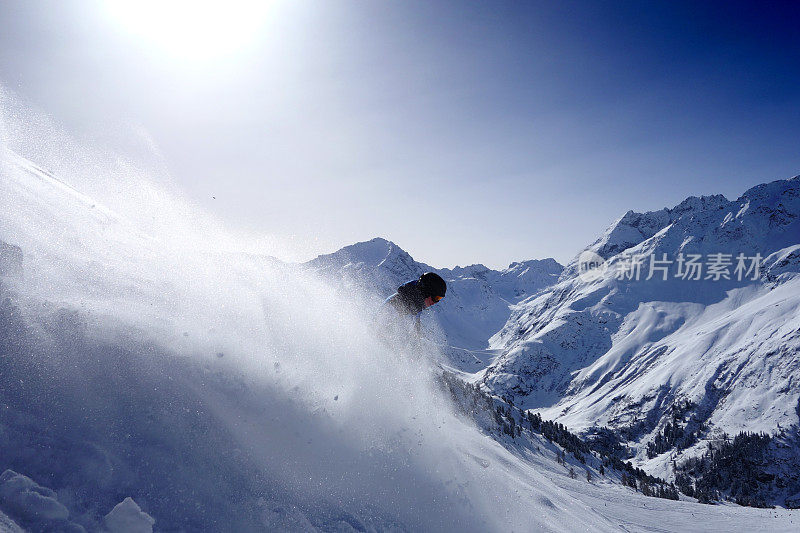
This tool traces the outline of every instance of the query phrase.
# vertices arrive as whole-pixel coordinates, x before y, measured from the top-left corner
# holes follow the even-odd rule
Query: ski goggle
[[[431,297],[434,303],[439,302],[442,298],[443,300],[443,296],[433,296]]]

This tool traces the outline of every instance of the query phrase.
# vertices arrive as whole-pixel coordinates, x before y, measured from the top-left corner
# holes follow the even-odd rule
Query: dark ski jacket
[[[391,305],[400,314],[412,316],[416,315],[416,328],[419,333],[421,327],[419,314],[426,308],[424,302],[425,298],[422,294],[417,279],[404,284],[398,288],[396,293],[387,298],[385,304]]]

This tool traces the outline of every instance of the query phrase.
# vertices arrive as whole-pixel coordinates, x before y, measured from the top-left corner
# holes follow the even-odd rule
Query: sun
[[[271,2],[264,0],[106,0],[104,4],[109,14],[123,30],[139,39],[142,44],[154,48],[155,53],[166,54],[180,60],[207,60],[223,58],[241,51],[254,43],[263,28],[269,14]]]

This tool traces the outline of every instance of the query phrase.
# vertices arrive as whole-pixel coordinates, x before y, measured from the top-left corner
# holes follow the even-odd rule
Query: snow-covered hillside
[[[745,430],[775,434],[789,428],[797,433],[800,390],[797,377],[800,363],[800,177],[755,186],[733,202],[721,196],[690,198],[673,208],[647,213],[628,212],[587,249],[567,266],[559,282],[518,306],[508,323],[492,338],[492,346],[503,352],[483,376],[485,385],[494,392],[512,395],[520,405],[541,410],[543,416],[558,419],[577,431],[599,425],[626,430],[645,465],[659,475],[666,476],[668,463],[677,456],[674,449],[649,462],[643,451],[687,401],[692,406],[679,416],[702,439]],[[697,280],[694,271],[686,276],[691,255],[700,255],[704,269]],[[744,272],[757,254],[763,258],[759,271]],[[593,270],[581,269],[592,256],[603,265]],[[642,258],[639,280],[635,275],[637,257]],[[744,255],[742,271],[737,271],[739,253]],[[714,268],[716,258],[727,264]],[[699,441],[695,451],[702,451],[704,444]]]
[[[482,350],[487,347],[488,339],[504,325],[510,316],[512,306],[527,297],[556,282],[564,267],[552,259],[534,260],[513,263],[507,268],[497,272],[480,264],[450,269],[438,269],[416,261],[396,244],[380,238],[348,246],[334,253],[317,257],[303,266],[345,287],[345,292],[354,286],[376,296],[367,303],[372,307],[378,306],[380,298],[390,296],[400,284],[418,277],[426,271],[436,272],[448,282],[447,298],[422,316],[430,335],[438,340],[453,366],[464,371],[475,372],[488,365],[488,357],[482,352],[475,353],[465,350]]]
[[[469,530],[532,529],[569,530],[575,522],[611,530],[604,520],[516,459],[505,448],[456,413],[434,380],[435,374],[427,362],[439,356],[385,344],[371,333],[369,317],[308,270],[278,268],[234,254],[212,254],[217,238],[207,227],[201,232],[148,235],[136,221],[94,201],[23,158],[5,152],[0,183],[2,259],[0,286],[0,450],[0,510],[25,528],[98,531],[140,507],[139,524],[146,528],[151,516],[157,530],[257,531],[262,530]],[[580,518],[570,511],[583,508]]]

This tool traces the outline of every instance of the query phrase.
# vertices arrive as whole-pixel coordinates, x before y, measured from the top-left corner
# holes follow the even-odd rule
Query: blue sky
[[[134,22],[137,15],[112,9],[107,2],[1,2],[0,11],[0,81],[77,134],[134,154],[141,150],[142,136],[153,142],[185,195],[233,227],[275,237],[275,254],[298,260],[379,235],[396,242],[418,259],[440,267],[479,262],[498,268],[516,260],[551,256],[565,263],[626,210],[650,210],[675,205],[688,195],[723,193],[732,199],[754,184],[800,174],[800,8],[757,2],[272,2],[266,11],[247,2],[207,2],[213,11],[240,5],[234,24],[258,20],[250,36],[225,33],[205,19],[158,10],[145,14],[174,29],[174,39],[156,38]]]

